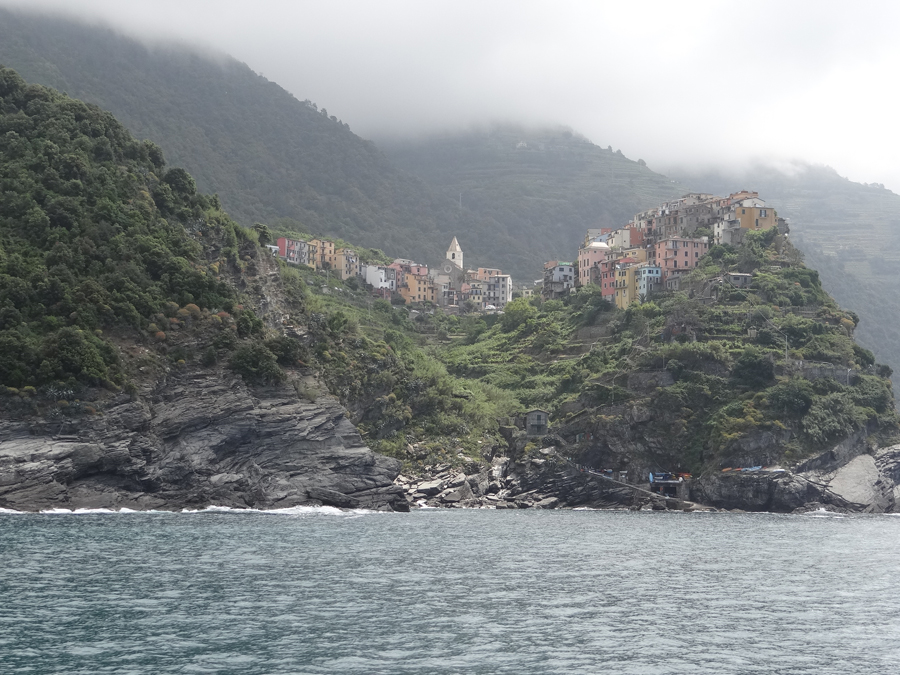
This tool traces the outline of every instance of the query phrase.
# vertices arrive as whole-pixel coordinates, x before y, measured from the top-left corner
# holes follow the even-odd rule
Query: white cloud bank
[[[756,159],[785,164],[795,159],[827,164],[856,181],[882,183],[900,193],[900,133],[895,132],[900,45],[893,35],[900,20],[900,4],[881,2],[656,2],[416,1],[404,0],[303,2],[268,0],[158,0],[148,3],[94,0],[4,0],[3,5],[58,11],[90,21],[100,21],[138,36],[184,40],[228,52],[301,98],[313,99],[367,138],[453,129],[493,120],[568,124],[602,146],[610,145],[655,167],[678,164],[731,166]]]

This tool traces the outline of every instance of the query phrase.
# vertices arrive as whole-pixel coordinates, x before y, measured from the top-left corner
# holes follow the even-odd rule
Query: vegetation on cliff
[[[253,239],[253,234],[234,224],[220,209],[217,200],[198,193],[192,177],[180,168],[166,169],[161,150],[150,142],[137,142],[109,113],[37,85],[28,85],[12,70],[0,69],[0,241],[0,382],[11,388],[102,384],[113,389],[127,380],[117,351],[103,332],[144,335],[163,343],[166,332],[214,311],[233,310],[238,295],[221,277],[219,264],[239,265],[238,244]],[[236,319],[240,329],[248,334],[262,329],[249,309]],[[221,261],[202,245],[203,233],[221,242]]]
[[[136,394],[142,382],[161,378],[172,368],[221,369],[259,386],[290,382],[298,397],[314,399],[319,391],[315,375],[343,402],[371,447],[413,464],[478,460],[502,444],[498,420],[535,406],[551,412],[554,431],[577,451],[592,452],[640,418],[644,433],[666,441],[643,460],[670,468],[703,469],[740,456],[749,440],[768,432],[776,460],[798,458],[861,429],[895,429],[890,371],[852,340],[856,316],[842,310],[823,292],[817,273],[804,267],[796,250],[775,231],[752,236],[742,248],[714,247],[687,280],[684,292],[659,294],[623,311],[614,309],[595,287],[584,288],[561,301],[515,300],[502,315],[447,315],[430,306],[398,307],[372,297],[358,278],[343,282],[274,259],[258,242],[272,235],[269,227],[242,228],[228,218],[215,198],[201,195],[186,170],[166,167],[159,147],[135,140],[106,112],[20,79],[13,71],[0,69],[0,181],[5,195],[0,210],[0,374],[7,410],[60,416],[103,409],[72,405],[73,400],[124,386]],[[749,288],[734,288],[722,276],[729,271],[754,272]]]

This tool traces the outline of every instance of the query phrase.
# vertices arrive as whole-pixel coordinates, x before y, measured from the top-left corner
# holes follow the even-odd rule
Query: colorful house
[[[696,267],[700,259],[709,249],[708,238],[692,239],[680,237],[671,237],[657,242],[655,246],[655,262],[662,270],[663,280],[668,279],[671,275],[683,273]]]

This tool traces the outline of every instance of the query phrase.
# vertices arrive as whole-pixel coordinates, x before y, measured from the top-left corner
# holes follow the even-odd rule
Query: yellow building
[[[770,229],[776,225],[775,213],[773,209],[766,207],[744,207],[740,206],[735,208],[735,214],[740,223],[741,229],[761,231]]]
[[[314,267],[317,269],[333,269],[335,265],[335,243],[327,240],[311,239],[308,244],[316,246],[316,254]]]
[[[407,274],[405,278],[405,285],[400,288],[400,293],[407,304],[428,301],[434,303],[436,302],[436,288],[433,282],[427,276],[419,275]]]
[[[346,248],[340,248],[335,251],[333,269],[339,274],[341,279],[345,280],[358,275],[360,268],[359,259],[356,253],[352,249]]]
[[[638,296],[637,289],[637,280],[635,272],[639,266],[635,264],[617,265],[615,272],[615,303],[618,308],[625,309],[636,300]]]

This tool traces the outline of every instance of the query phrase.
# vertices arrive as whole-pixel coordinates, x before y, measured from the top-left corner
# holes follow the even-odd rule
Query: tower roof
[[[448,249],[448,253],[450,251],[454,251],[462,252],[462,250],[458,242],[456,237],[454,236],[452,241]]]

